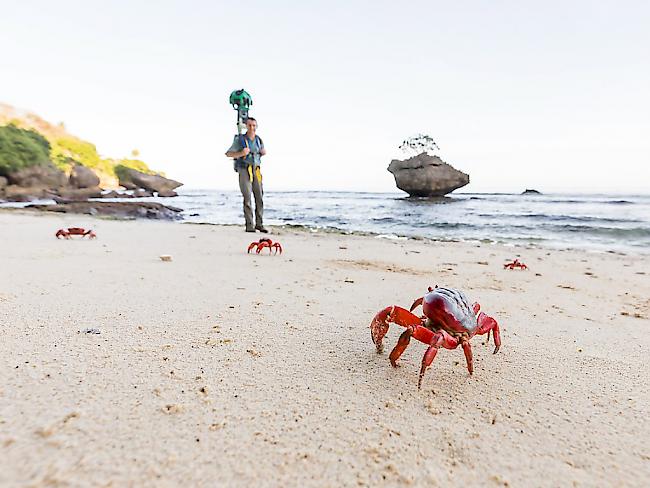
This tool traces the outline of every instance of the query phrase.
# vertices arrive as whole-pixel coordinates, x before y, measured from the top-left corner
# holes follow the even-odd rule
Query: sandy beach
[[[482,244],[397,240],[276,228],[271,236],[285,247],[282,256],[245,254],[252,237],[239,227],[102,220],[81,216],[34,215],[18,211],[2,211],[0,217],[0,486],[442,486],[647,486],[650,475],[650,256],[504,247]],[[425,345],[413,341],[395,370],[387,357],[403,328],[391,326],[383,355],[376,354],[368,326],[376,312],[391,304],[406,306],[435,284],[462,289],[500,323],[503,345],[496,356],[483,336],[473,338],[475,374],[468,376],[462,350],[441,350],[418,391],[417,377]],[[56,240],[54,231],[71,225],[95,229],[98,240]],[[531,268],[527,271],[504,271],[503,263],[517,256]],[[162,254],[172,255],[172,262],[161,262]]]

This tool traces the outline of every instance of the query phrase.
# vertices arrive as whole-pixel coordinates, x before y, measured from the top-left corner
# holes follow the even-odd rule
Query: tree
[[[50,145],[46,139],[36,131],[21,129],[13,125],[0,127],[0,175],[5,175],[29,166],[46,164],[49,160],[50,150]]]
[[[398,148],[405,152],[413,152],[416,154],[434,152],[434,150],[441,150],[431,136],[424,134],[417,134],[404,140]]]

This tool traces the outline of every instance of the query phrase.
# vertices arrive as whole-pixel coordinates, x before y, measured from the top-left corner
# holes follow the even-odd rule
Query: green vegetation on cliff
[[[0,175],[28,166],[46,163],[48,160],[67,174],[75,164],[80,164],[93,170],[104,180],[117,179],[120,167],[131,168],[149,174],[156,174],[140,159],[120,159],[104,158],[99,155],[95,146],[91,143],[78,138],[68,133],[63,124],[52,124],[34,114],[18,110],[8,105],[0,103],[0,163]],[[138,152],[134,151],[133,156],[137,158]]]
[[[109,174],[113,171],[111,161],[102,159],[97,152],[96,147],[92,144],[74,137],[66,136],[52,138],[51,160],[60,169],[66,171],[75,163],[79,163],[92,169],[102,171]]]
[[[133,169],[141,172],[147,174],[154,174],[143,161],[135,159],[123,159],[115,161],[117,163],[114,167],[114,171],[118,178],[123,179],[128,179],[128,177],[125,173],[125,169]],[[157,173],[162,175],[162,173]]]
[[[21,129],[13,125],[8,125],[0,128],[0,177],[29,166],[44,164],[48,162],[50,154],[50,145],[45,138],[34,130],[29,130]]]

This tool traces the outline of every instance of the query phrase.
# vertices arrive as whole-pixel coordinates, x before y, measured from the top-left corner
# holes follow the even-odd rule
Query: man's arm
[[[232,144],[225,154],[227,157],[236,159],[244,157],[249,154],[250,150],[247,146],[242,148],[242,144],[240,142],[240,136],[235,136]]]
[[[250,153],[250,149],[246,147],[240,151],[230,151],[230,150],[225,153],[226,156],[230,158],[235,158],[235,159],[244,157]]]

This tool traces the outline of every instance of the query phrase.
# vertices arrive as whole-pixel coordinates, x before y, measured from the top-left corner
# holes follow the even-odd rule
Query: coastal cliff
[[[63,123],[53,124],[33,113],[0,103],[0,200],[23,201],[46,198],[69,200],[80,200],[102,197],[102,190],[122,188],[145,191],[140,196],[151,196],[155,191],[160,196],[176,196],[174,190],[183,183],[168,179],[152,170],[145,162],[137,159],[138,151],[134,150],[131,158],[107,158],[100,156],[94,144],[68,133]],[[111,196],[132,197],[130,194],[112,194]]]

